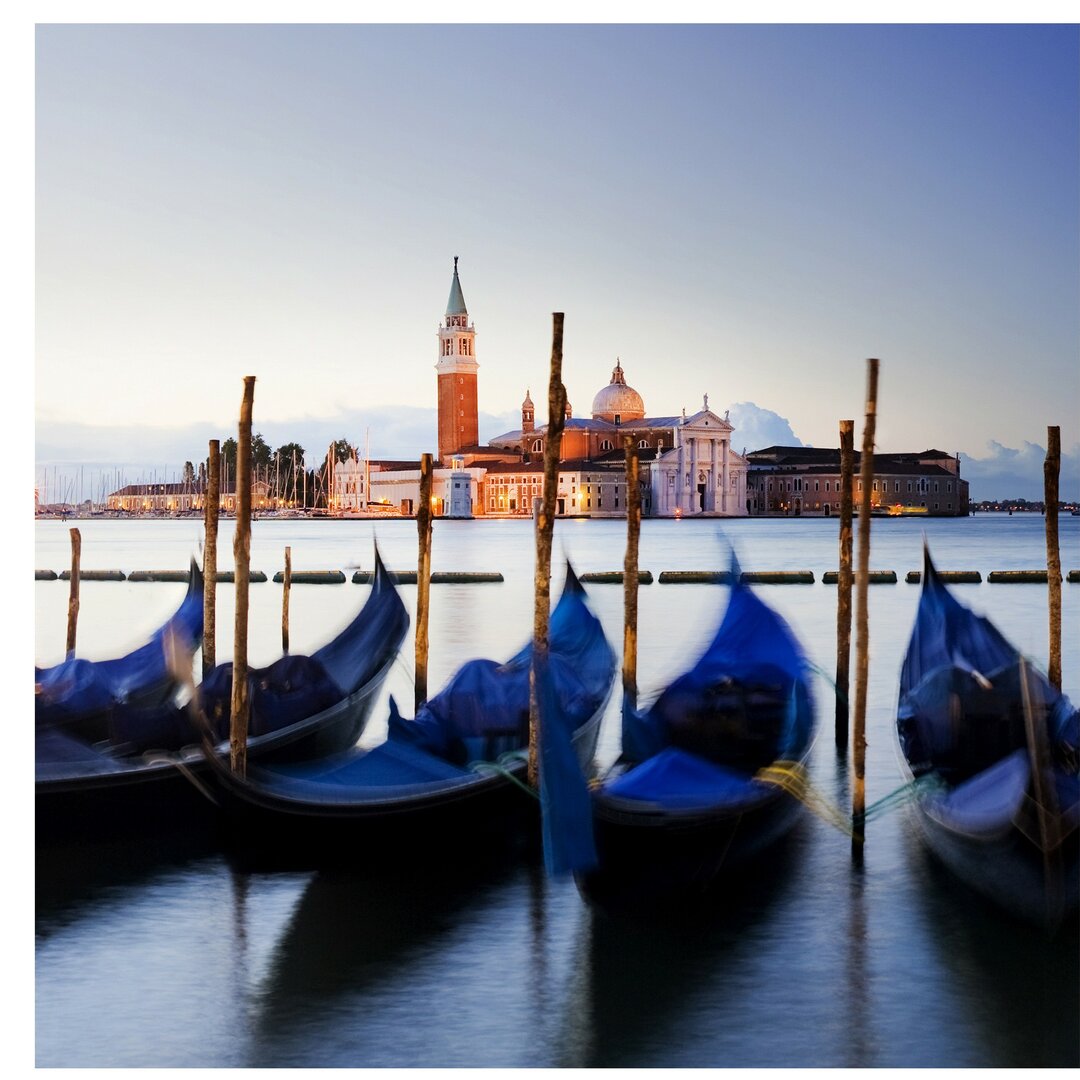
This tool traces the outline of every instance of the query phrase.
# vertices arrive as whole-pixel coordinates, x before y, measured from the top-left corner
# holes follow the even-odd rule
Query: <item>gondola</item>
[[[305,763],[250,764],[243,779],[219,764],[214,770],[236,855],[258,862],[266,860],[328,863],[378,859],[384,866],[403,861],[452,859],[514,848],[522,838],[536,834],[537,802],[525,787],[528,750],[529,685],[532,642],[506,663],[476,658],[460,667],[442,691],[422,705],[414,719],[403,718],[391,697],[386,740],[371,748],[356,747],[333,757]],[[549,656],[550,687],[581,769],[590,767],[604,710],[616,671],[614,654],[573,570],[568,565],[564,588],[550,619]]]
[[[896,727],[903,770],[913,783],[915,815],[929,850],[964,883],[1023,920],[1053,926],[1077,907],[1080,786],[1077,768],[1080,714],[987,618],[973,613],[947,590],[924,548],[923,584],[913,629],[901,671]]]
[[[710,893],[717,882],[780,839],[797,821],[803,804],[769,776],[797,777],[806,765],[815,732],[815,714],[804,653],[787,623],[744,584],[733,555],[729,602],[717,633],[695,665],[669,685],[646,711],[638,711],[630,698],[623,699],[622,754],[591,795],[597,864],[576,874],[580,890],[588,899],[610,907],[660,905]]]
[[[38,839],[68,837],[75,833],[184,823],[190,814],[205,818],[216,816],[204,745],[212,745],[212,757],[226,759],[233,665],[224,663],[208,675],[196,692],[209,731],[199,732],[186,704],[171,702],[155,708],[115,707],[110,714],[109,738],[98,743],[63,727],[38,727],[36,744],[36,802]],[[409,625],[408,613],[377,551],[373,587],[359,614],[333,640],[307,657],[287,655],[268,667],[249,671],[250,704],[248,755],[249,761],[296,761],[336,753],[357,742]]]
[[[177,611],[142,646],[122,657],[98,661],[73,656],[52,667],[35,668],[35,719],[38,727],[62,728],[75,736],[93,740],[106,739],[110,715],[116,707],[130,710],[153,709],[165,705],[175,694],[178,688],[175,676],[167,667],[163,643],[168,636],[190,656],[200,646],[203,627],[204,578],[196,561],[192,557],[187,591]]]

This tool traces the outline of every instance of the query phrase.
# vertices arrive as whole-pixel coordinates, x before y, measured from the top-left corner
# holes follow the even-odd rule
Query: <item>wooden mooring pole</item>
[[[841,420],[839,425],[841,482],[838,584],[837,601],[837,650],[835,692],[835,744],[838,750],[846,750],[849,739],[849,688],[852,605],[853,497],[854,420]]]
[[[202,671],[204,679],[216,665],[216,611],[217,549],[221,480],[220,443],[217,439],[209,441],[209,451],[207,477],[204,506],[204,530],[205,536],[204,559],[204,619],[202,649]]]
[[[433,459],[430,453],[421,454],[419,502],[417,507],[418,553],[415,653],[415,705],[416,711],[427,700],[427,691],[429,603],[432,532],[432,517],[431,508]]]
[[[1060,691],[1062,683],[1061,650],[1061,586],[1062,580],[1058,528],[1059,478],[1060,468],[1060,426],[1049,426],[1047,452],[1044,464],[1044,494],[1049,612],[1049,653],[1048,678],[1052,685]]]
[[[80,605],[80,573],[81,551],[81,534],[79,528],[70,528],[71,550],[71,568],[66,641],[66,654],[69,658],[73,656],[76,645],[77,624]]]
[[[865,809],[865,769],[866,739],[865,730],[867,701],[869,645],[868,594],[872,500],[871,494],[874,472],[873,452],[875,435],[879,360],[867,359],[867,400],[861,459],[860,482],[859,552],[855,579],[856,589],[856,682],[854,727],[853,845],[860,850],[864,841]]]
[[[230,740],[230,761],[232,770],[241,776],[246,775],[246,756],[250,709],[247,652],[249,587],[250,580],[252,416],[255,376],[245,376],[238,435],[236,471],[236,514],[234,544],[235,582],[235,622],[232,682]]]
[[[282,612],[282,650],[286,655],[289,651],[289,602],[292,576],[291,557],[291,546],[286,546],[284,552],[284,566]]]
[[[626,480],[627,534],[627,543],[624,561],[624,634],[623,657],[623,692],[625,704],[634,709],[637,704],[637,656],[640,524],[641,520],[641,496],[639,484],[639,455],[632,436],[626,435],[624,439]]]
[[[566,393],[561,377],[564,313],[556,312],[553,316],[553,331],[548,400],[548,423],[544,449],[544,476],[542,500],[536,518],[536,562],[534,574],[534,617],[532,663],[530,679],[528,784],[536,790],[539,784],[538,754],[539,708],[538,663],[547,659],[549,640],[550,599],[550,570],[562,435],[565,423]]]

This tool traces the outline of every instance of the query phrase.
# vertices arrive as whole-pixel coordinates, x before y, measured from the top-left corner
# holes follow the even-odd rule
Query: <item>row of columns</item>
[[[678,475],[675,508],[692,513],[701,511],[729,513],[729,439],[709,439],[709,465],[705,487],[704,507],[699,503],[698,477],[700,467],[698,437],[679,439],[677,465]],[[719,476],[720,506],[716,505],[717,449],[718,440],[720,444]],[[686,447],[689,443],[689,473],[687,473]]]

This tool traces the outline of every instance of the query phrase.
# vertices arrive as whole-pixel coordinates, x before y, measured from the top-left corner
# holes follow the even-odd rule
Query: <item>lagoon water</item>
[[[708,907],[675,917],[616,916],[587,905],[571,880],[549,880],[533,862],[505,863],[452,876],[418,865],[394,875],[366,868],[362,849],[347,870],[250,873],[213,850],[102,844],[38,858],[36,920],[36,1064],[40,1067],[545,1067],[576,1066],[769,1067],[1064,1066],[1080,1064],[1080,955],[1075,924],[1050,938],[991,909],[929,858],[902,806],[869,821],[862,867],[854,867],[848,838],[809,813],[768,862],[719,893]],[[939,569],[980,569],[985,583],[953,587],[960,599],[986,614],[1041,667],[1047,660],[1047,587],[985,582],[988,571],[1046,567],[1042,517],[1017,514],[926,521],[874,519],[870,568],[897,571],[899,584],[870,586],[867,800],[871,805],[902,785],[892,727],[897,679],[919,592],[903,575],[920,567],[924,532]],[[756,587],[791,623],[814,663],[826,674],[835,670],[836,589],[820,580],[837,562],[836,520],[645,521],[639,566],[652,571],[724,567],[731,542],[745,570],[812,569],[815,584]],[[433,570],[501,570],[504,584],[431,586],[429,687],[436,691],[461,662],[477,655],[506,658],[532,630],[533,540],[528,521],[439,522],[434,525]],[[371,568],[374,537],[390,569],[416,568],[416,530],[413,522],[256,521],[251,566],[273,578],[290,546],[294,571]],[[200,546],[200,521],[38,521],[34,565],[61,572],[70,562],[69,526],[80,526],[84,569],[183,569]],[[691,663],[723,615],[726,587],[650,584],[639,590],[639,681],[644,701]],[[82,582],[77,653],[92,659],[117,655],[145,639],[176,607],[184,585]],[[352,617],[369,589],[345,585],[294,585],[290,600],[291,651],[316,649]],[[556,565],[568,557],[579,572],[622,569],[625,522],[564,520],[555,528]],[[834,751],[829,682],[817,682],[820,722],[811,780],[830,800],[850,806],[849,764]],[[35,582],[35,660],[48,665],[63,658],[68,585]],[[258,666],[280,656],[281,585],[252,584],[249,659]],[[1080,584],[1063,585],[1063,689],[1076,701],[1080,696]],[[385,731],[387,694],[411,708],[413,653],[407,640],[362,741],[375,742]],[[617,652],[621,644],[622,587],[593,584],[589,594]],[[219,586],[217,658],[232,656],[232,588]],[[1080,569],[1080,517],[1060,520],[1063,570]],[[601,730],[600,765],[618,755],[618,689]],[[232,568],[232,522],[222,522],[218,568]],[[400,590],[412,610],[416,589]]]

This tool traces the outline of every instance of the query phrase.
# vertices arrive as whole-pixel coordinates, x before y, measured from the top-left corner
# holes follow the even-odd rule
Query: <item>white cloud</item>
[[[740,402],[731,405],[728,411],[730,421],[735,428],[732,438],[732,445],[734,449],[752,451],[775,445],[792,446],[803,446],[802,442],[794,433],[788,420],[773,411],[759,406],[752,402]]]
[[[1046,455],[1046,448],[1025,440],[1018,449],[1010,447],[991,439],[987,444],[988,455],[980,457],[961,453],[961,476],[969,481],[972,501],[1023,498],[1033,502],[1042,500],[1044,493],[1043,467]],[[1067,501],[1080,500],[1080,444],[1074,444],[1071,448],[1062,450],[1059,489],[1061,499]]]

